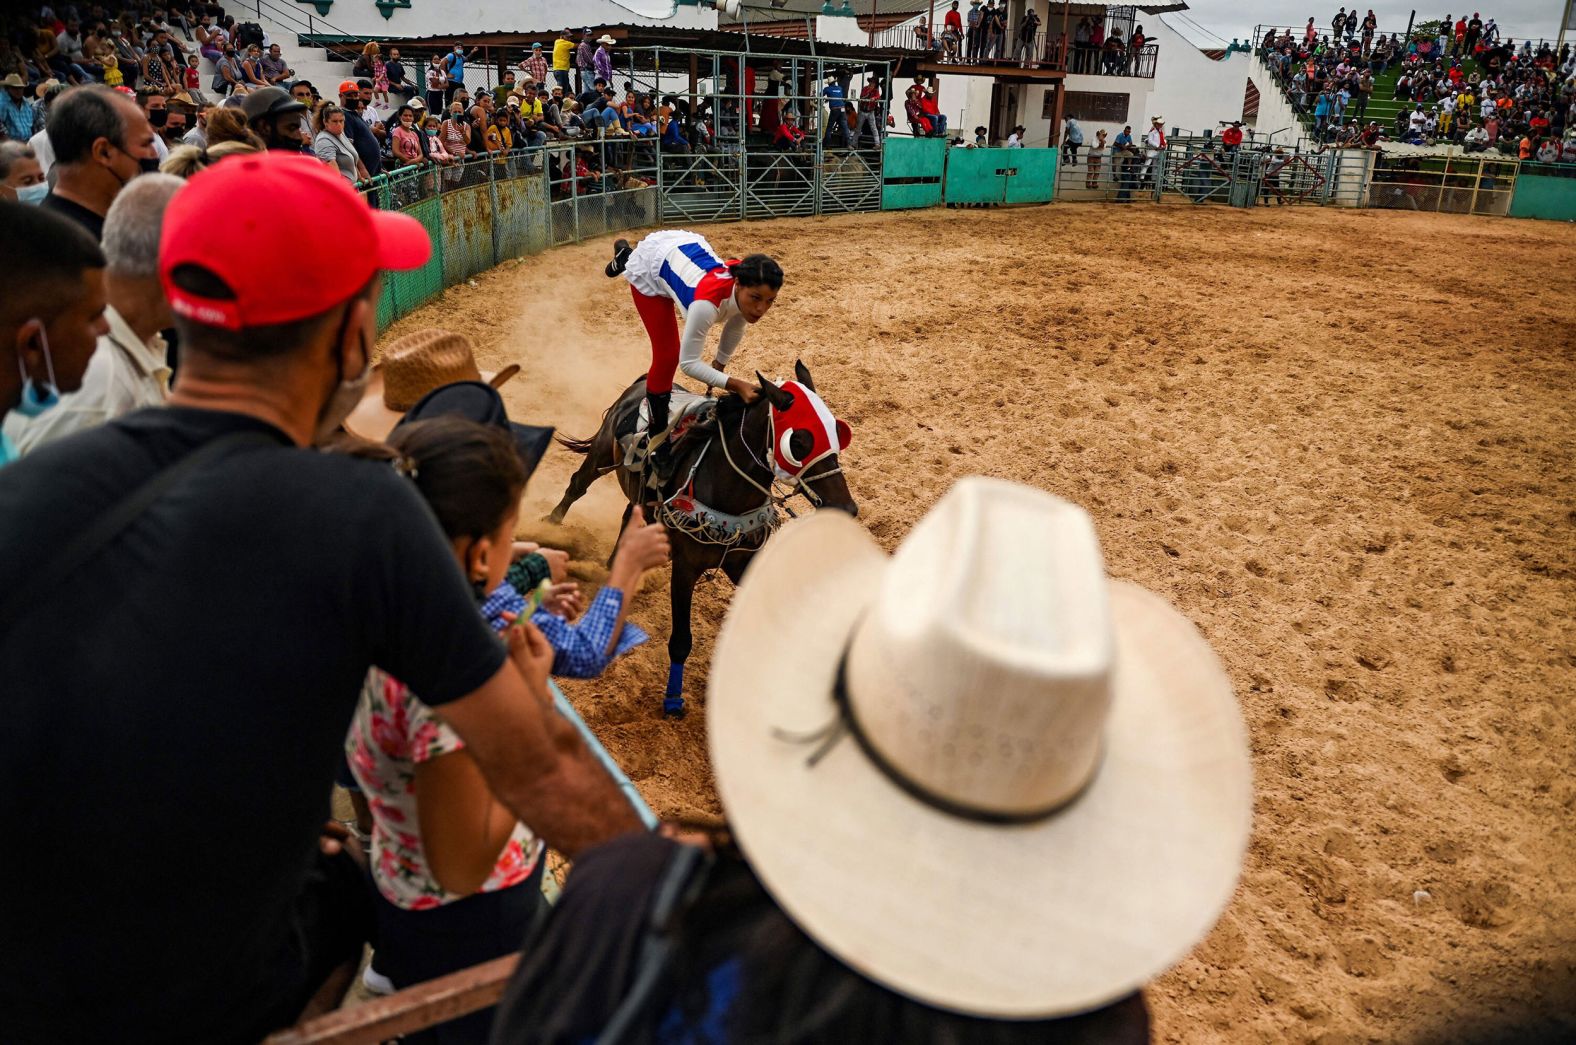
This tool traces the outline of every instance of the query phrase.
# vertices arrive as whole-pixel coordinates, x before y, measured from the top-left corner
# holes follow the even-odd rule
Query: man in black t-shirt
[[[345,132],[369,176],[375,177],[382,173],[383,168],[381,147],[370,125],[362,115],[364,105],[360,88],[354,80],[341,82],[339,90],[341,105],[345,112]]]
[[[96,241],[102,239],[104,218],[120,188],[144,170],[157,165],[153,131],[145,114],[132,99],[99,84],[71,89],[52,105],[46,128],[55,156],[54,187],[41,204],[84,226]]]
[[[344,180],[311,159],[274,153],[230,159],[193,177],[169,205],[161,238],[160,273],[183,343],[182,375],[167,409],[140,412],[49,446],[0,472],[0,708],[0,791],[0,1037],[7,1041],[252,1042],[297,1019],[338,965],[361,954],[360,871],[318,846],[332,781],[365,672],[374,664],[409,684],[462,736],[497,797],[566,854],[640,827],[633,810],[569,724],[551,710],[539,634],[508,650],[491,633],[433,516],[410,482],[387,465],[308,449],[358,401],[373,345],[380,270],[419,267],[431,253],[425,231],[408,216],[371,212]],[[158,475],[169,485],[83,557],[60,554]],[[212,214],[242,198],[265,255],[240,251],[211,231]],[[313,279],[281,284],[276,273],[304,262]]]

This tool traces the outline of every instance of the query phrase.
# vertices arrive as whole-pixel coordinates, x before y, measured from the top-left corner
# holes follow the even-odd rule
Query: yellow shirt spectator
[[[574,45],[572,41],[561,37],[554,42],[553,48],[552,69],[556,71],[568,71],[571,67],[571,61],[574,50]]]
[[[527,100],[523,99],[519,102],[518,110],[522,119],[540,121],[543,117],[544,111],[540,99]]]

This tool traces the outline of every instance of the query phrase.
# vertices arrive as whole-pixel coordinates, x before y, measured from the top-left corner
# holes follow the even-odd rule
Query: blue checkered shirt
[[[601,674],[612,660],[648,640],[649,636],[634,623],[625,622],[611,657],[606,654],[625,595],[619,589],[604,587],[597,594],[586,612],[577,623],[571,624],[563,618],[539,609],[532,614],[530,620],[542,633],[554,650],[553,675],[570,678],[593,678]],[[492,592],[481,605],[482,613],[495,629],[502,630],[513,620],[502,617],[504,613],[519,615],[526,609],[527,601],[513,586],[505,582]]]
[[[42,121],[35,120],[36,112],[32,103],[25,98],[15,102],[4,88],[0,88],[0,129],[3,129],[7,137],[25,144],[36,131],[42,128]]]

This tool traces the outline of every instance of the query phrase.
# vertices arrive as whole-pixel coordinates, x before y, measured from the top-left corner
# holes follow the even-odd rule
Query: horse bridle
[[[742,478],[766,497],[769,502],[780,506],[791,516],[796,516],[787,503],[792,497],[802,495],[816,509],[824,506],[824,500],[811,489],[809,483],[844,473],[839,463],[827,470],[808,477],[804,472],[829,456],[835,456],[836,450],[830,450],[806,463],[803,469],[786,480],[777,479],[777,472],[758,456],[743,433],[748,410],[741,412],[738,439],[754,463],[773,476],[773,488],[781,481],[788,487],[788,492],[780,495],[763,486],[734,461],[728,448],[725,426],[719,425],[718,436],[727,464]],[[768,402],[768,436],[775,440],[775,427]]]

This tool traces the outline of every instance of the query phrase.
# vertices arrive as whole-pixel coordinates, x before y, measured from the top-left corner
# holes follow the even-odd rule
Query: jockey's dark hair
[[[784,280],[783,270],[775,260],[764,254],[751,254],[728,268],[730,274],[740,286],[767,286],[774,290],[780,290]]]
[[[396,426],[383,444],[360,440],[341,442],[335,448],[352,455],[392,463],[398,472],[411,480],[432,509],[449,539],[486,537],[494,533],[518,506],[527,482],[526,469],[508,432],[458,417],[439,417]]]

